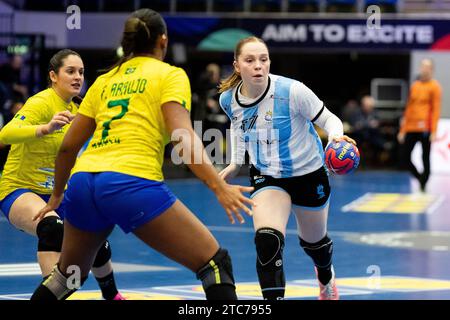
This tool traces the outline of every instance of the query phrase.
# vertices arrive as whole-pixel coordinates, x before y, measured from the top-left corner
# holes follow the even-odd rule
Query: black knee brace
[[[210,261],[196,273],[197,279],[201,280],[207,299],[233,300],[237,298],[235,292],[235,284],[232,267],[231,259],[226,249],[220,248]]]
[[[102,266],[106,264],[111,258],[111,250],[109,242],[106,239],[103,245],[102,245],[98,251],[95,259],[93,265],[94,268],[97,268]]]
[[[326,268],[330,266],[332,261],[333,243],[331,239],[327,235],[322,239],[315,243],[309,243],[305,241],[299,237],[300,245],[304,250],[307,254],[307,255],[311,257],[316,267],[321,268]]]
[[[38,243],[38,251],[44,251],[61,252],[63,237],[64,228],[63,225],[63,221],[59,217],[55,216],[48,216],[43,219],[38,223],[36,231],[39,240]]]
[[[261,228],[256,231],[255,238],[255,242],[257,254],[257,260],[256,267],[260,284],[264,298],[267,299],[280,299],[284,297],[285,283],[285,277],[283,267],[283,261],[284,237],[282,233],[272,228]]]

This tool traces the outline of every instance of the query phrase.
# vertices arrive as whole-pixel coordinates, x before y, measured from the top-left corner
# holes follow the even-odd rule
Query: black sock
[[[111,300],[117,295],[118,291],[116,286],[113,272],[102,278],[96,278],[97,281],[101,290],[103,298],[106,300]]]
[[[260,284],[262,290],[263,300],[283,300],[285,295],[285,276],[283,270],[272,272],[262,272],[258,271],[258,276]],[[270,287],[266,286],[271,283],[274,284]]]
[[[331,264],[330,266],[325,268],[317,267],[318,277],[319,281],[324,285],[328,284],[332,277]]]
[[[226,249],[220,248],[219,249],[216,254],[201,268],[196,273],[197,279],[201,280],[202,284],[207,300],[237,300],[235,285],[233,274],[231,258]]]
[[[63,274],[61,272],[57,264],[52,271],[51,274],[46,277],[35,291],[31,297],[31,300],[41,300],[50,301],[65,300],[79,288],[68,288],[68,278]],[[87,278],[88,277],[80,278],[80,286],[84,283]]]
[[[426,177],[423,173],[419,178],[420,187],[421,191],[425,191],[426,185]]]
[[[53,301],[58,301],[57,297],[54,295],[52,291],[51,291],[45,286],[41,283],[37,289],[35,291],[31,297],[30,300],[34,300]]]
[[[207,300],[237,300],[237,298],[235,286],[228,284],[217,284],[205,289],[205,295]]]

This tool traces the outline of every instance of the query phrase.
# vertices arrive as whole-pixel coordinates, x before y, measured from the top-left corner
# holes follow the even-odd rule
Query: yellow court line
[[[415,214],[419,214],[426,213],[435,202],[438,197],[434,195],[422,194],[407,194],[385,193],[368,193],[357,199],[344,207],[344,211],[353,211],[367,213],[385,213],[408,214],[408,213]]]

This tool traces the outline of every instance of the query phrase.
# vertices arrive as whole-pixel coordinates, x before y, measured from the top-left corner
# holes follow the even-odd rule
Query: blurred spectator
[[[397,139],[402,146],[401,161],[420,183],[421,191],[425,191],[426,184],[430,175],[430,156],[431,144],[435,141],[437,128],[441,110],[441,102],[442,90],[439,82],[433,78],[434,72],[434,64],[432,60],[428,59],[422,59],[420,66],[420,72],[419,77],[411,86],[408,101],[404,113]],[[422,146],[422,150],[423,172],[419,173],[416,167],[411,160],[411,155],[414,148],[419,141]]]
[[[384,140],[380,127],[380,121],[375,108],[375,101],[373,97],[367,95],[362,97],[360,107],[356,112],[351,108],[354,108],[354,103],[352,103],[350,108],[347,106],[348,119],[352,134],[352,135],[362,150],[368,163],[374,162],[377,163],[386,161],[389,156],[387,152],[391,145]]]
[[[10,148],[10,145],[5,145],[0,143],[0,175],[3,170]],[[11,111],[11,118],[22,108],[24,104],[24,100],[18,100],[14,102],[13,102],[11,106],[10,113]],[[8,121],[4,121],[4,117],[0,114],[0,130],[7,122]]]
[[[17,113],[23,106],[24,104],[24,100],[17,100],[13,102],[10,110],[11,112],[11,117],[14,117]]]
[[[217,88],[221,77],[221,71],[220,66],[215,63],[211,63],[207,65],[206,69],[200,77],[200,78],[195,91],[197,97],[195,107],[193,114],[193,120],[202,121],[203,129],[204,132],[209,129],[217,129],[221,131],[223,137],[225,138],[226,130],[229,126],[228,118],[222,111],[219,104],[219,96]],[[222,151],[225,152],[226,148],[226,139],[224,139],[218,143],[222,146]]]
[[[5,122],[8,122],[12,117],[11,108],[16,101],[21,101],[27,98],[28,94],[28,90],[27,87],[21,84],[21,71],[23,64],[23,58],[19,55],[12,55],[9,62],[0,66],[0,111],[2,114]]]
[[[200,120],[204,121],[203,126],[204,130],[211,128],[219,128],[222,132],[222,127],[227,127],[227,117],[222,112],[219,105],[219,96],[217,89],[220,79],[220,67],[215,63],[211,63],[206,66],[206,70],[202,74],[196,88],[197,100],[196,110],[194,112],[194,120]]]
[[[354,124],[360,116],[361,111],[359,105],[357,101],[353,99],[350,99],[343,108],[341,116],[341,120],[342,120],[344,126],[344,130],[346,133],[350,133],[354,131],[353,130],[352,124]]]

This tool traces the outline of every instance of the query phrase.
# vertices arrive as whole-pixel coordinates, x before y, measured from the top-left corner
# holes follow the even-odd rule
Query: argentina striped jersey
[[[250,162],[264,175],[268,175],[278,178],[283,178],[304,175],[320,168],[323,164],[324,155],[321,141],[312,123],[320,115],[325,105],[309,88],[299,81],[276,75],[270,74],[267,88],[261,96],[252,100],[247,99],[240,94],[241,83],[237,86],[222,93],[219,100],[220,105],[231,121],[231,146],[232,152],[231,163],[240,164],[244,162],[245,151],[249,153]]]

